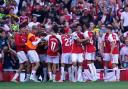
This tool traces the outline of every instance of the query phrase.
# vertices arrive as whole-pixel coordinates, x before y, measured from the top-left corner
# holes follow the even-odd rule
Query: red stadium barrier
[[[120,74],[120,80],[123,81],[128,81],[128,69],[124,70],[122,70]]]
[[[1,62],[0,65],[0,81],[3,81],[3,71],[2,73],[3,69]]]
[[[61,76],[60,77],[61,73],[58,71],[56,74],[56,80],[59,81]]]
[[[3,82],[10,82],[14,76],[15,74],[15,72],[13,71],[4,71],[3,74]],[[16,79],[19,80],[19,79],[20,78]]]
[[[0,71],[3,71],[3,67],[1,63],[0,64]]]
[[[3,81],[3,73],[4,72],[0,71],[0,81]]]
[[[5,82],[9,82],[10,80],[9,72],[3,72],[3,81]]]
[[[3,81],[6,82],[10,82],[13,77],[15,73],[14,71],[6,71],[2,72],[3,74],[2,73]],[[121,70],[120,75],[120,81],[128,81],[128,69],[119,69]],[[98,72],[100,79],[98,80],[103,80],[104,75],[103,71],[99,72]],[[57,81],[60,80],[60,74],[62,74],[58,71],[56,74],[56,79]],[[68,72],[66,75],[66,80],[68,80]],[[104,70],[102,69],[98,69],[98,71],[100,70]],[[18,78],[18,80],[19,80],[19,79]]]

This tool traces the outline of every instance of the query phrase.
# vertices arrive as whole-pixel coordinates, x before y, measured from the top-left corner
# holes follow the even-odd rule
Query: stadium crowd
[[[25,70],[26,76],[24,82],[31,80],[36,82],[40,82],[38,78],[41,74],[42,80],[40,80],[45,82],[49,80],[55,82],[56,72],[59,71],[61,72],[61,77],[59,82],[63,82],[65,79],[65,73],[69,73],[69,81],[74,82],[86,82],[87,80],[96,81],[98,80],[96,72],[96,69],[100,69],[103,68],[105,77],[104,78],[107,82],[107,77],[108,69],[113,69],[116,77],[116,81],[119,81],[119,68],[128,68],[128,0],[0,0],[0,73],[2,73],[3,69],[18,69],[15,75],[12,80],[12,82],[17,82],[16,78],[17,79],[22,70]],[[85,76],[83,79],[83,72],[85,72]]]

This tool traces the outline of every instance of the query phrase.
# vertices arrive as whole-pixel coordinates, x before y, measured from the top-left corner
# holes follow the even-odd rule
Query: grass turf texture
[[[43,83],[35,83],[31,82],[27,83],[16,83],[4,82],[0,82],[0,89],[128,89],[128,82],[106,82],[108,83],[102,82],[98,82],[82,83],[71,83],[67,82],[63,83],[49,83],[51,82]]]

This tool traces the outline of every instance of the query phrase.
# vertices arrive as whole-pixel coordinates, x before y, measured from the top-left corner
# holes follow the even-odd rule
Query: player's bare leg
[[[92,65],[95,76],[95,79],[98,80],[96,68],[94,64],[94,61],[92,59]]]
[[[68,64],[68,71],[69,77],[69,81],[71,81],[72,73],[72,67],[71,69],[72,65],[73,64]]]
[[[104,61],[104,80],[107,81],[107,77],[108,71],[109,61]]]
[[[78,77],[77,81],[79,82],[83,82],[82,71],[82,63],[80,62],[77,64],[79,65],[78,70]]]
[[[30,80],[30,77],[31,73],[30,75],[31,71],[31,64],[28,60],[25,64],[26,68],[26,74],[27,72],[26,77],[24,81],[25,82],[26,82]]]
[[[23,63],[21,64],[20,65],[18,70],[14,76],[11,81],[14,82],[19,82],[16,80],[19,76],[19,75],[24,68],[24,64]]]
[[[39,82],[36,77],[36,72],[40,64],[41,63],[37,62],[32,64],[32,69],[30,79],[36,82]]]
[[[61,77],[59,81],[59,82],[63,82],[65,75],[65,70],[64,72],[65,68],[64,70],[65,66],[65,64],[63,63],[61,63]]]
[[[54,64],[54,62],[52,67],[53,71],[53,82],[56,82],[56,76],[57,68],[57,64]]]
[[[48,69],[49,79],[50,81],[53,80],[52,70],[51,67],[52,69],[52,64],[50,63],[48,63]]]
[[[43,73],[44,77],[43,78],[43,82],[46,82],[47,80],[47,65],[44,61],[43,64]]]
[[[72,68],[71,64],[66,64],[62,63],[61,66],[61,77],[59,81],[59,82],[63,82],[65,79],[66,75],[65,68],[68,68],[69,80],[70,82],[71,80],[72,74],[72,70],[71,66]]]
[[[77,66],[76,62],[73,62],[72,65],[72,82],[76,82],[76,78],[77,70]]]
[[[113,64],[113,71],[115,72],[116,80],[117,81],[121,80],[120,79],[120,70],[118,68],[118,64],[114,63]]]
[[[87,63],[88,66],[90,70],[91,74],[93,78],[93,81],[96,81],[97,79],[96,69],[94,65],[94,62],[92,60],[88,60]]]

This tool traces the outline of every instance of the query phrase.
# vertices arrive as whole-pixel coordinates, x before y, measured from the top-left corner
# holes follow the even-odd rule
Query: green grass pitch
[[[128,89],[128,82],[106,82],[108,83],[104,82],[97,82],[81,83],[71,83],[67,82],[63,83],[49,83],[51,82],[43,83],[36,83],[32,82],[26,83],[16,83],[4,82],[0,82],[0,89]]]

